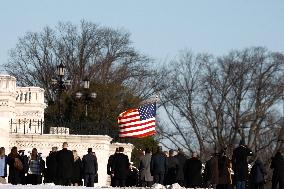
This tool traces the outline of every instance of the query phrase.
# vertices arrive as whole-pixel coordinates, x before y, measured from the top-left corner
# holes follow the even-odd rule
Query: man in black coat
[[[201,174],[202,168],[202,163],[198,158],[197,152],[196,154],[194,151],[191,158],[186,160],[184,168],[184,174],[185,186],[188,187],[193,188],[197,187],[201,187],[202,183],[202,172]]]
[[[167,157],[165,155],[162,151],[162,148],[163,147],[159,146],[156,153],[152,156],[150,166],[150,170],[153,177],[153,181],[154,183],[158,183],[163,185],[164,183],[164,178],[167,171]]]
[[[177,176],[177,172],[179,168],[179,163],[176,157],[175,155],[174,157],[174,150],[172,149],[170,150],[169,151],[169,157],[167,157],[167,174],[165,176],[165,183],[163,184],[167,185],[171,185],[175,183],[176,183],[177,179],[176,181]]]
[[[84,185],[88,187],[94,187],[94,183],[95,177],[97,174],[98,166],[97,159],[95,155],[93,155],[92,148],[89,148],[88,150],[88,154],[84,155],[82,159],[82,167],[84,178]]]
[[[245,189],[246,187],[246,183],[248,179],[248,165],[247,158],[248,156],[252,156],[252,152],[249,148],[245,146],[245,144],[244,140],[241,140],[238,147],[234,149],[232,158],[232,162],[234,174],[234,178],[236,183],[236,189]]]
[[[284,187],[284,158],[279,150],[275,155],[275,156],[271,158],[272,160],[270,167],[271,168],[273,169],[272,184],[272,189],[276,189],[279,182],[279,189],[283,189]]]
[[[63,144],[63,149],[58,152],[57,153],[56,157],[57,165],[57,176],[58,182],[57,184],[66,186],[70,186],[71,184],[71,180],[73,175],[73,171],[74,157],[72,151],[68,150],[68,144],[69,143],[65,142]]]
[[[179,167],[177,171],[177,174],[176,179],[179,185],[183,187],[184,185],[184,174],[183,170],[185,163],[187,159],[186,155],[184,154],[183,149],[179,148],[178,150],[178,154],[175,156],[178,161],[179,165]]]
[[[56,182],[57,178],[57,162],[56,157],[57,151],[57,147],[52,147],[52,151],[48,154],[50,155],[46,157],[46,166],[47,166],[45,178],[45,183],[58,183]]]
[[[119,152],[119,148],[116,148],[116,149],[115,153],[109,156],[107,166],[107,174],[110,175],[111,179],[111,186],[114,187],[114,179],[112,175],[111,164],[112,166],[113,159],[115,154]]]
[[[123,153],[124,152],[124,148],[123,147],[119,147],[119,153],[116,153],[113,158],[111,169],[112,171],[112,175],[114,178],[114,186],[117,187],[125,187],[126,183],[126,180],[128,175],[129,169],[129,165],[130,165],[128,156]]]

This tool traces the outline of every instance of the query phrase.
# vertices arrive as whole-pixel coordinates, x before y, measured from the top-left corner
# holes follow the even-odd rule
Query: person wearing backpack
[[[266,174],[266,171],[261,160],[258,158],[257,158],[251,170],[251,178],[252,188],[255,189],[263,189],[264,187],[265,180],[264,178]]]
[[[8,155],[7,162],[9,166],[9,170],[8,183],[10,183],[14,185],[19,184],[21,183],[21,179],[20,174],[23,169],[23,164],[20,159],[20,155],[18,154],[17,147],[13,146],[15,147],[12,147],[10,154]]]

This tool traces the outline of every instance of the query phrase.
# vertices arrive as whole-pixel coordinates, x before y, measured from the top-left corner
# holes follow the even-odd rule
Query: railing
[[[12,119],[9,121],[10,129],[10,133],[13,134],[43,134],[43,120],[27,119]]]

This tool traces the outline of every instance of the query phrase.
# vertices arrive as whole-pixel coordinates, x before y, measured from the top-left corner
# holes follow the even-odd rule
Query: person
[[[88,152],[87,154],[83,156],[82,161],[82,166],[84,178],[84,185],[87,187],[94,187],[94,183],[95,177],[97,174],[98,167],[96,155],[95,157],[92,150],[92,148],[88,148]]]
[[[51,150],[49,154],[46,158],[46,168],[47,166],[46,172],[45,183],[57,183],[56,178],[57,178],[56,174],[57,176],[57,164],[56,157],[57,151],[57,147],[52,147],[52,152]]]
[[[163,184],[167,185],[171,185],[175,183],[176,183],[177,172],[179,168],[179,163],[175,156],[174,155],[174,151],[175,150],[171,149],[169,151],[169,157],[167,157],[167,172],[165,176],[166,180],[165,178],[165,183]]]
[[[202,177],[201,173],[202,169],[202,163],[198,158],[198,156],[196,152],[194,152],[191,158],[186,160],[184,168],[184,172],[185,184],[186,187],[192,187],[190,188],[200,187],[202,184]]]
[[[222,149],[218,157],[218,180],[216,188],[219,189],[227,189],[231,188],[232,181],[231,174],[231,161],[226,154],[226,152],[227,148],[223,148],[225,149]]]
[[[130,162],[128,174],[126,180],[126,187],[133,187],[138,185],[138,181],[139,173],[138,169],[133,165],[133,162]]]
[[[184,153],[182,148],[178,148],[178,154],[175,156],[178,162],[179,166],[177,171],[176,180],[179,185],[183,187],[184,185],[184,175],[183,168],[185,163],[187,159],[186,155]]]
[[[284,158],[281,152],[279,150],[275,155],[275,156],[270,159],[272,159],[271,163],[270,168],[273,169],[272,182],[272,189],[276,189],[278,184],[279,184],[279,189],[283,189],[284,187]]]
[[[60,185],[69,186],[71,185],[71,181],[73,174],[74,157],[72,151],[68,150],[68,143],[66,142],[64,142],[62,148],[63,146],[63,149],[57,152],[56,158],[57,164],[57,179],[58,179],[56,184]]]
[[[144,187],[148,187],[152,186],[153,182],[153,176],[151,174],[150,170],[151,156],[152,158],[151,152],[149,148],[146,148],[145,151],[145,155],[142,156],[140,160],[139,168],[140,174],[141,186]]]
[[[167,171],[167,158],[162,150],[162,148],[160,145],[157,149],[156,153],[154,154],[153,155],[151,159],[150,166],[151,175],[153,176],[153,181],[154,183],[158,183],[163,185],[164,183],[164,178]]]
[[[40,156],[39,156],[36,148],[33,148],[32,151],[31,155],[28,158],[28,167],[29,165],[27,179],[27,184],[38,185],[36,184],[41,184],[42,177],[41,175],[43,171],[42,168],[41,160]]]
[[[107,174],[110,175],[111,181],[111,186],[114,187],[114,179],[111,173],[112,173],[111,167],[113,160],[114,155],[119,152],[119,148],[116,148],[115,153],[109,156],[107,166]]]
[[[20,159],[20,155],[18,154],[17,147],[15,146],[13,147],[12,147],[11,151],[8,155],[7,160],[7,162],[9,166],[9,170],[8,183],[11,183],[12,185],[16,185],[21,183],[21,179],[20,174],[23,169],[23,164]]]
[[[219,176],[218,161],[219,157],[219,153],[213,152],[215,153],[212,153],[209,159],[209,160],[206,161],[205,166],[204,172],[203,176],[204,182],[205,187],[211,187],[215,189],[218,183]]]
[[[113,158],[112,167],[111,165],[112,174],[114,178],[114,186],[117,187],[125,187],[126,183],[126,179],[128,175],[129,167],[129,160],[128,156],[124,154],[124,149],[123,147],[119,147],[119,153],[116,153]]]
[[[26,176],[28,172],[29,167],[28,162],[28,156],[24,154],[25,150],[20,150],[18,151],[19,153],[21,162],[23,163],[23,168],[20,172],[21,182],[22,185],[26,185],[27,183],[27,178]]]
[[[0,149],[0,183],[2,184],[6,184],[6,179],[5,179],[7,176],[7,155],[5,155],[5,149],[6,148],[2,147]]]
[[[77,151],[76,150],[72,150],[74,158],[74,165],[73,169],[72,184],[74,186],[81,186],[82,184],[82,163],[81,159],[78,155]]]
[[[236,189],[245,189],[246,187],[246,183],[248,179],[248,165],[247,158],[252,155],[252,151],[246,146],[245,145],[245,141],[241,139],[238,147],[234,149],[232,157],[232,162],[234,174],[234,179],[236,183]]]
[[[250,170],[251,178],[252,188],[255,189],[262,189],[264,188],[264,184],[265,180],[264,178],[266,174],[266,171],[262,162],[260,159],[261,158],[257,158],[252,167],[251,172]]]

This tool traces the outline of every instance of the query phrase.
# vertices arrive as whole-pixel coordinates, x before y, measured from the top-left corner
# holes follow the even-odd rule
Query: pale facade
[[[44,127],[32,126],[32,123],[37,122],[40,124],[44,121],[44,110],[46,106],[44,102],[44,89],[37,87],[16,87],[16,78],[9,75],[0,75],[0,144],[6,148],[7,154],[12,146],[17,146],[19,150],[21,149],[26,150],[26,153],[35,147],[42,153],[43,159],[47,156],[53,146],[57,146],[59,150],[64,142],[68,142],[70,150],[77,150],[79,155],[82,156],[87,153],[87,148],[92,148],[96,153],[98,160],[98,165],[99,185],[107,185],[109,180],[106,167],[109,155],[113,154],[116,147],[122,146],[125,148],[125,152],[130,158],[133,147],[131,144],[111,143],[112,138],[108,136],[96,135],[68,135],[69,131],[65,133],[57,134],[42,134]],[[17,122],[21,122],[18,125]]]

